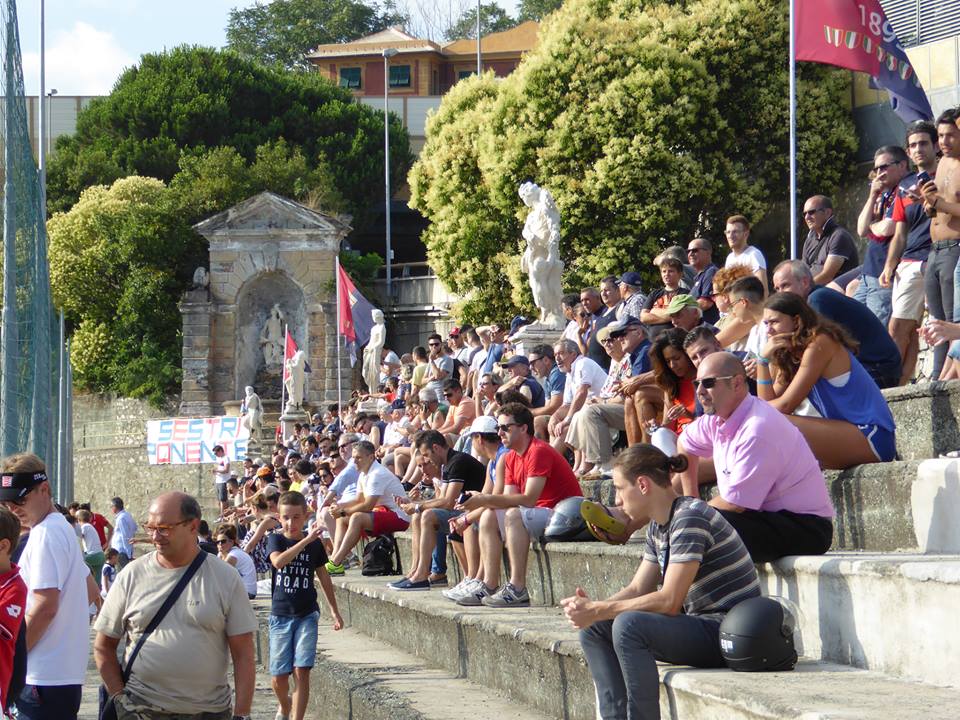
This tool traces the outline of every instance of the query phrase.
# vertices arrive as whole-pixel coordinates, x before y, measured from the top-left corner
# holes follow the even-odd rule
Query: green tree
[[[496,3],[481,4],[480,17],[480,28],[482,36],[492,33],[507,30],[515,26],[518,22],[511,17]],[[443,32],[447,40],[466,39],[476,39],[477,12],[476,7],[470,7],[464,11],[456,21]]]
[[[181,155],[198,155],[211,148],[230,147],[247,163],[256,161],[258,148],[283,140],[282,152],[296,155],[309,170],[321,168],[342,199],[344,210],[354,215],[354,227],[361,227],[370,219],[382,193],[383,157],[383,114],[353,100],[351,95],[315,73],[291,73],[244,60],[233,52],[181,46],[165,53],[144,55],[138,65],[123,72],[110,95],[93,101],[78,116],[76,134],[59,139],[48,169],[48,207],[51,212],[69,210],[87,186],[110,183],[128,175],[152,176],[168,184],[181,169]],[[398,118],[391,117],[391,177],[398,187],[411,163],[409,139]]]
[[[404,25],[409,17],[397,8],[394,0],[388,0],[381,4],[359,2],[355,0],[274,0],[267,3],[258,3],[248,8],[235,8],[230,11],[226,33],[227,47],[247,58],[269,65],[278,64],[288,69],[309,69],[310,65],[304,58],[305,54],[322,44],[347,42],[394,25]]]
[[[697,231],[721,244],[724,217],[740,211],[756,222],[786,198],[787,176],[787,27],[784,0],[703,0],[687,3],[634,0],[569,0],[542,25],[538,45],[510,77],[497,82],[489,75],[464,81],[453,88],[429,123],[426,144],[410,175],[411,203],[432,221],[424,237],[431,264],[449,287],[467,298],[460,312],[464,321],[488,321],[533,308],[526,280],[519,272],[520,232],[526,212],[516,193],[520,182],[530,177],[552,192],[562,215],[561,254],[566,264],[565,284],[573,288],[628,269],[641,270],[653,282],[651,261],[662,242],[684,243]],[[800,82],[800,193],[831,192],[851,167],[856,140],[844,93],[849,91],[849,74],[822,66],[805,65]]]
[[[55,300],[74,329],[72,354],[77,385],[94,390],[114,390],[126,396],[147,398],[158,403],[179,380],[179,342],[180,320],[176,302],[189,277],[190,269],[200,263],[204,249],[202,240],[186,226],[175,201],[163,183],[151,178],[131,177],[116,181],[109,187],[96,185],[86,190],[70,212],[55,214],[48,222],[51,285]]]
[[[563,0],[520,0],[517,10],[518,14],[518,21],[523,22],[530,20],[540,21],[548,14],[558,9],[562,4]]]

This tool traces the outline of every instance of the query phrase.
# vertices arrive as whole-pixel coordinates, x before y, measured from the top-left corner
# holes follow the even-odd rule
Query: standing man
[[[114,699],[119,720],[164,720],[172,715],[209,720],[249,720],[255,681],[255,657],[253,635],[258,623],[237,570],[213,555],[207,555],[155,632],[150,635],[133,665],[125,685],[117,652],[120,639],[126,636],[128,653],[200,551],[196,539],[202,509],[194,498],[182,492],[163,493],[150,504],[146,529],[156,550],[131,563],[124,572],[119,574],[95,624],[94,656],[106,690]],[[232,699],[227,670],[232,659],[235,692]]]
[[[834,213],[831,199],[824,195],[814,195],[804,203],[803,217],[809,231],[800,256],[810,269],[816,284],[825,285],[838,276],[855,269],[859,264],[859,257],[855,241],[848,231],[837,222]]]
[[[874,312],[886,328],[889,324],[891,313],[892,290],[880,285],[879,278],[886,264],[887,252],[897,224],[892,219],[893,206],[898,185],[908,172],[908,157],[901,147],[892,145],[879,148],[875,153],[873,172],[874,178],[871,184],[869,196],[858,218],[858,234],[868,240],[858,288],[853,298],[863,303]]]
[[[919,349],[918,330],[923,317],[925,296],[924,289],[924,261],[929,257],[931,244],[930,229],[931,218],[924,212],[917,174],[912,174],[902,180],[895,199],[892,218],[896,225],[894,236],[889,245],[885,266],[880,278],[881,287],[892,287],[892,309],[889,332],[900,352],[903,368],[900,384],[905,384],[913,377]],[[925,173],[933,179],[936,175],[938,160],[938,147],[936,126],[926,121],[918,121],[908,127],[906,137],[907,153],[916,166],[919,173]],[[939,365],[942,366],[947,347],[943,345],[934,348],[935,365],[939,354]]]
[[[642,279],[638,272],[625,272],[619,279],[618,285],[622,299],[622,302],[617,312],[617,320],[623,320],[627,315],[639,319],[647,297],[642,293]]]
[[[89,604],[88,581],[93,582],[74,531],[54,505],[43,461],[32,453],[19,453],[3,460],[0,499],[29,531],[29,538],[19,561],[20,575],[28,588],[25,614],[27,659],[26,684],[15,703],[21,720],[76,720],[79,709],[89,650],[88,611]]]
[[[452,377],[454,366],[454,358],[446,354],[444,344],[440,335],[435,333],[428,337],[429,359],[429,364],[426,374],[427,383],[426,389],[434,393],[438,402],[442,402],[444,381]]]
[[[602,367],[605,373],[609,367],[610,359],[604,350],[597,337],[597,332],[616,320],[617,314],[621,299],[617,278],[610,276],[601,281],[599,293],[601,305],[594,311],[592,303],[589,308],[593,314],[589,336],[587,340],[587,349],[586,356]]]
[[[130,513],[124,509],[124,500],[119,497],[114,497],[111,501],[111,508],[115,516],[115,526],[110,541],[110,546],[118,551],[119,555],[118,565],[121,569],[134,558],[133,539],[137,529],[137,524]]]
[[[707,238],[696,237],[688,243],[687,254],[688,261],[696,274],[690,295],[695,298],[702,313],[703,320],[711,324],[716,324],[719,320],[719,311],[713,300],[713,278],[718,268],[712,261],[712,244]]]
[[[932,216],[930,230],[932,244],[924,279],[928,309],[933,318],[955,322],[960,320],[954,313],[954,274],[960,254],[960,129],[957,125],[960,110],[945,110],[937,119],[938,142],[943,156],[938,166],[936,178],[920,186],[926,210]],[[942,350],[940,355],[935,355],[934,378],[938,378],[946,353]]]
[[[735,265],[744,265],[750,268],[755,277],[762,282],[765,295],[768,289],[766,260],[761,251],[748,243],[750,232],[750,223],[743,215],[734,215],[727,219],[726,223],[725,234],[730,250],[725,262],[725,267],[731,267]]]
[[[222,520],[228,507],[227,486],[227,482],[230,477],[230,462],[222,445],[214,445],[213,452],[216,459],[212,472],[214,476],[215,488],[215,494],[219,503],[220,509],[220,516],[217,521]]]

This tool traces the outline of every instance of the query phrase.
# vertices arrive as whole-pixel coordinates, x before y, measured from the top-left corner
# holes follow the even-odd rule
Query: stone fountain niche
[[[209,242],[209,269],[197,268],[192,289],[186,292],[180,305],[183,322],[183,370],[181,415],[196,417],[237,414],[245,386],[252,385],[261,398],[266,416],[280,411],[284,324],[288,325],[295,342],[306,355],[312,370],[306,377],[305,404],[314,407],[337,400],[335,258],[350,227],[346,222],[266,191],[194,226]],[[348,361],[340,379],[347,396],[351,387]],[[276,305],[283,320],[269,321]]]

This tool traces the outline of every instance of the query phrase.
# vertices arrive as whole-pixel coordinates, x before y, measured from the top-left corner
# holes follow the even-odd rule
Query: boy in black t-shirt
[[[313,578],[316,574],[334,619],[333,630],[341,630],[343,623],[337,605],[331,580],[324,566],[328,558],[320,539],[323,523],[316,523],[308,534],[303,531],[308,511],[306,498],[300,492],[286,492],[277,501],[282,531],[267,535],[267,552],[272,568],[272,603],[269,624],[270,652],[270,671],[273,689],[279,701],[278,720],[303,720],[309,697],[309,673],[315,662],[319,611]],[[289,690],[289,677],[292,671],[295,681],[295,688],[291,698]]]

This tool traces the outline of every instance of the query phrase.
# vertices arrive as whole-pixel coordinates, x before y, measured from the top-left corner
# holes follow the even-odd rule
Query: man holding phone
[[[906,139],[907,152],[919,172],[909,175],[901,181],[894,203],[892,218],[896,225],[894,236],[889,245],[884,270],[880,277],[881,287],[892,287],[892,314],[888,331],[901,352],[902,368],[901,384],[905,384],[913,376],[919,349],[918,329],[923,316],[925,303],[923,262],[929,257],[931,247],[930,218],[924,211],[919,188],[936,176],[939,149],[936,126],[926,121],[917,121],[907,128]],[[941,367],[946,350],[945,346],[935,351],[935,356],[939,351]]]
[[[404,578],[387,586],[392,589],[402,591],[428,590],[433,586],[446,585],[446,543],[450,520],[464,511],[454,509],[464,491],[482,492],[485,480],[485,467],[469,454],[450,449],[444,435],[436,430],[428,430],[419,434],[414,440],[422,465],[439,469],[440,486],[436,497],[429,500],[400,503],[402,510],[410,515],[413,535],[413,544],[410,573]]]

